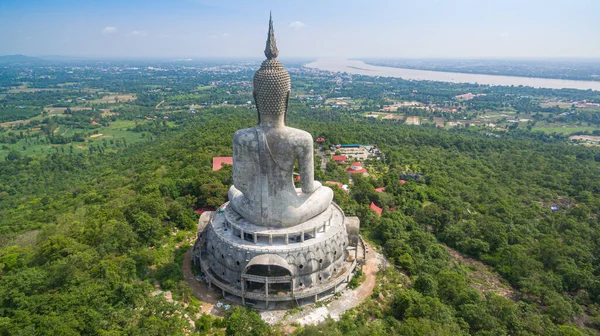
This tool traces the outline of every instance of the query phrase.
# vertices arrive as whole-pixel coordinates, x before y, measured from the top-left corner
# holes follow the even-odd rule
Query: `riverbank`
[[[319,59],[319,60],[306,64],[305,67],[334,72],[343,72],[360,75],[390,77],[401,78],[408,80],[431,81],[435,81],[457,83],[475,83],[487,85],[502,86],[528,86],[536,88],[561,89],[572,89],[600,91],[600,82],[553,79],[490,75],[420,70],[379,66],[371,65],[359,60],[335,59]]]

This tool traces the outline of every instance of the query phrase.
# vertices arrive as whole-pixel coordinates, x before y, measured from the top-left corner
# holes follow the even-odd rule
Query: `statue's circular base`
[[[209,285],[218,287],[226,299],[262,309],[283,308],[312,303],[330,297],[347,284],[351,279],[357,264],[357,246],[350,246],[348,238],[346,219],[342,210],[334,203],[323,213],[305,222],[289,228],[273,228],[258,226],[245,220],[235,212],[228,202],[211,215],[206,225],[199,234],[199,238],[194,249],[194,260],[200,267],[203,276]]]

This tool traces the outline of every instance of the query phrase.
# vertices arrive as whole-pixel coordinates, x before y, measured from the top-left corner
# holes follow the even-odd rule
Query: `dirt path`
[[[368,252],[366,264],[363,267],[363,271],[365,275],[365,279],[357,289],[353,290],[344,290],[339,298],[333,301],[325,307],[327,310],[327,314],[311,314],[297,321],[302,325],[318,323],[324,321],[325,317],[329,314],[334,320],[338,320],[344,312],[356,307],[364,300],[371,295],[376,283],[376,276],[380,265],[385,261],[383,256],[372,249],[371,246],[365,243]],[[318,317],[315,321],[314,317]]]
[[[376,276],[380,265],[388,263],[384,256],[372,249],[370,245],[366,243],[367,253],[366,263],[363,267],[363,271],[365,275],[365,279],[361,285],[354,290],[344,289],[341,293],[340,297],[329,302],[328,304],[318,307],[314,305],[306,307],[298,313],[286,316],[286,311],[269,311],[261,313],[262,319],[271,324],[282,322],[284,325],[296,322],[302,325],[312,325],[317,324],[325,320],[327,316],[331,316],[334,320],[338,320],[344,312],[356,307],[362,303],[362,301],[371,295],[376,283]]]
[[[182,268],[184,274],[184,278],[188,285],[192,288],[194,296],[202,302],[201,313],[213,313],[211,314],[219,315],[215,310],[214,312],[215,305],[218,301],[219,293],[214,290],[207,287],[204,282],[201,282],[197,280],[191,269],[192,266],[191,261],[191,248],[185,253]]]
[[[161,104],[162,104],[166,101],[164,100],[163,100],[155,106],[155,109],[158,110]]]
[[[374,288],[376,283],[376,276],[379,269],[379,266],[387,262],[383,256],[383,255],[373,251],[371,247],[368,243],[364,243],[368,251],[370,251],[367,255],[367,261],[363,268],[363,272],[366,277],[363,283],[357,289],[358,293],[358,297],[361,301],[372,294]]]

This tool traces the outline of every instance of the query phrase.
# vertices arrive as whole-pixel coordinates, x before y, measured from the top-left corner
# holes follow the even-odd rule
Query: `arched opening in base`
[[[251,266],[246,269],[245,274],[258,276],[265,277],[270,277],[291,276],[291,271],[286,268],[281,266],[275,265],[268,265],[256,264]]]
[[[246,291],[251,292],[270,294],[276,294],[282,292],[291,292],[293,269],[285,259],[277,255],[266,254],[252,258],[245,268],[242,276],[245,280],[244,286]],[[277,278],[281,279],[281,277],[289,277],[289,281],[269,281],[269,278]]]

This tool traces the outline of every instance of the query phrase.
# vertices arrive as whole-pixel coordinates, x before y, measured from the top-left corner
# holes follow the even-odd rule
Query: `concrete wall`
[[[280,249],[267,251],[271,254],[277,254],[287,261],[292,270],[292,276],[298,278],[295,282],[295,288],[307,287],[325,281],[342,270],[344,263],[347,258],[348,236],[344,230],[329,239],[316,243],[309,248],[295,248],[291,245],[282,245]],[[248,263],[255,257],[264,254],[259,250],[246,248],[229,244],[230,242],[220,240],[209,225],[207,232],[207,240],[206,249],[208,256],[209,265],[213,272],[223,279],[231,284],[239,286],[241,276]]]

